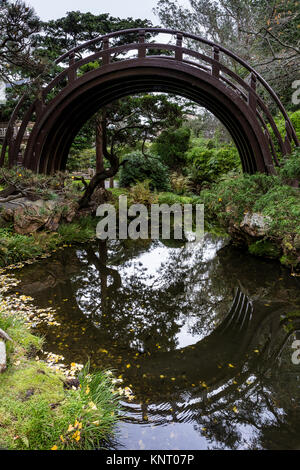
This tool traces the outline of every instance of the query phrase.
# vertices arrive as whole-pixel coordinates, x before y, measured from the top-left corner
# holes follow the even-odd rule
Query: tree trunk
[[[97,173],[91,180],[85,191],[83,196],[82,197],[78,202],[80,210],[82,208],[88,207],[91,200],[91,198],[96,188],[100,186],[105,180],[106,179],[112,177],[117,173],[119,168],[119,164],[118,164],[108,169],[106,169],[101,173]]]
[[[107,147],[106,119],[105,112],[103,109],[101,116],[101,135],[99,131],[99,147],[101,140],[102,152],[102,163],[103,161],[103,156],[107,159],[110,164],[110,168],[105,169],[103,165],[101,170],[95,174],[86,188],[84,193],[78,202],[80,209],[88,207],[90,203],[92,195],[97,187],[103,187],[105,180],[109,178],[113,180],[113,178],[117,173],[120,167],[126,164],[128,160],[123,160],[120,164],[118,156],[114,153],[112,147],[110,152],[108,152]]]
[[[104,154],[103,149],[104,145],[103,138],[103,129],[104,125],[103,121],[103,117],[102,113],[99,113],[96,119],[96,174],[101,173],[104,171]],[[105,187],[105,181],[103,180],[104,181],[100,181],[99,186],[103,188]]]

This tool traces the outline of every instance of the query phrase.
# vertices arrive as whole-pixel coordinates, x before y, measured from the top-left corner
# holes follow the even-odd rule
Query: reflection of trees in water
[[[87,258],[89,262],[87,273],[79,282],[81,287],[77,290],[77,295],[80,299],[79,303],[81,310],[100,326],[105,328],[107,336],[116,341],[123,347],[135,346],[140,349],[149,351],[159,342],[168,348],[175,348],[175,337],[179,327],[177,323],[180,312],[176,313],[177,307],[172,284],[167,281],[163,289],[159,290],[153,290],[151,285],[147,284],[148,277],[142,266],[137,264],[133,274],[126,274],[122,272],[122,280],[117,269],[107,268],[105,262],[107,258],[107,249],[105,244],[99,244],[96,252],[95,247],[87,249]],[[133,266],[133,260],[126,260],[126,269]],[[98,272],[95,276],[95,267]]]
[[[271,352],[267,347],[259,354],[255,353],[251,348],[246,355],[241,356],[240,364],[235,363],[236,373],[231,374],[229,368],[220,387],[211,387],[207,389],[193,388],[190,383],[185,389],[178,393],[158,394],[156,400],[152,400],[148,406],[146,394],[141,409],[143,415],[147,415],[150,422],[164,424],[170,421],[177,422],[190,422],[194,424],[194,429],[207,438],[210,449],[225,448],[236,449],[240,448],[291,449],[300,448],[300,420],[299,385],[300,367],[296,368],[291,362],[291,348],[287,347],[279,354],[286,339],[286,334],[281,327],[277,332],[277,341],[272,343],[274,348]],[[129,410],[130,421],[141,420],[139,408],[135,411]]]
[[[113,367],[123,374],[127,384],[131,384],[141,406],[129,412],[128,419],[139,421],[147,416],[150,421],[165,423],[171,420],[193,422],[200,433],[205,435],[211,448],[237,448],[243,446],[243,426],[251,426],[251,439],[246,436],[247,446],[269,448],[297,447],[299,430],[299,390],[290,356],[291,350],[287,347],[280,358],[271,355],[288,325],[280,325],[280,316],[271,313],[286,305],[287,309],[283,315],[299,304],[299,280],[288,278],[283,269],[273,263],[259,261],[225,248],[214,254],[216,244],[208,238],[203,246],[191,252],[184,248],[169,248],[167,258],[163,260],[155,274],[147,272],[141,255],[152,253],[158,248],[165,249],[160,242],[142,241],[138,242],[111,243],[108,249],[104,242],[90,245],[81,250],[66,250],[54,260],[47,260],[39,271],[34,265],[23,270],[23,286],[19,290],[36,296],[40,305],[46,306],[49,299],[55,299],[54,306],[61,306],[58,321],[64,324],[64,343],[79,363],[85,356],[90,356],[98,366]],[[233,369],[228,367],[231,353],[225,338],[215,339],[215,344],[195,351],[188,349],[176,352],[177,336],[183,322],[193,318],[191,334],[207,337],[215,327],[213,321],[221,322],[228,308],[232,290],[238,283],[245,288],[253,299],[261,298],[262,317],[259,346],[260,354],[254,353],[253,348],[241,355],[237,347]],[[158,380],[166,363],[172,368],[176,381]],[[110,351],[110,355],[97,357],[98,346]],[[223,358],[222,370],[217,369],[217,349]],[[58,340],[46,332],[54,351]],[[198,385],[200,380],[210,381],[208,390]],[[150,374],[149,379],[143,379],[143,373]],[[85,335],[77,333],[83,326]],[[267,347],[270,338],[274,338],[271,346]],[[241,344],[243,339],[241,335],[237,338]],[[247,384],[250,375],[254,381]],[[132,368],[125,369],[129,362]],[[191,366],[185,368],[184,361]]]
[[[145,343],[146,350],[152,349],[158,343],[165,349],[176,348],[176,335],[185,320],[194,317],[192,333],[205,335],[214,328],[213,319],[217,311],[224,314],[231,296],[231,290],[218,277],[215,273],[218,260],[214,258],[204,261],[203,254],[205,247],[191,253],[183,248],[168,250],[168,258],[158,269],[156,275],[150,274],[139,259],[139,254],[145,250],[143,242],[139,247],[135,242],[135,252],[130,248],[130,257],[126,259],[129,242],[127,240],[125,250],[119,247],[109,254],[110,264],[118,267],[122,280],[117,290],[110,284],[112,276],[116,269],[109,272],[105,269],[101,260],[108,260],[104,245],[90,247],[83,256],[89,261],[85,270],[79,275],[75,285],[79,305],[82,311],[95,321],[108,328],[113,337],[132,343],[134,337]],[[153,242],[150,249],[163,248],[160,242]],[[107,281],[103,283],[103,275]],[[94,275],[98,269],[99,275]]]
[[[204,336],[214,329],[214,322],[220,322],[227,310],[232,297],[232,289],[239,284],[246,288],[251,296],[265,296],[268,302],[271,299],[287,300],[292,297],[295,302],[295,289],[287,288],[285,282],[274,280],[274,264],[266,262],[261,264],[251,258],[245,270],[245,261],[236,262],[230,249],[221,250],[218,256],[206,257],[207,253],[210,249],[214,254],[216,242],[207,238],[204,247],[200,247],[192,252],[184,248],[168,250],[168,258],[159,268],[152,283],[150,275],[139,260],[139,256],[148,250],[154,250],[161,244],[154,241],[150,247],[148,241],[143,241],[139,244],[126,241],[126,246],[115,245],[109,253],[110,265],[117,267],[122,278],[122,286],[107,296],[105,288],[99,296],[98,279],[93,268],[93,263],[89,265],[88,282],[85,282],[86,272],[81,277],[82,287],[78,292],[85,300],[80,300],[80,306],[84,313],[97,320],[104,312],[106,316],[105,327],[116,329],[118,338],[122,337],[124,341],[130,330],[134,329],[134,335],[130,335],[129,343],[139,335],[144,342],[148,336],[152,341],[147,345],[147,349],[159,342],[165,348],[176,347],[175,337],[184,321],[191,319],[190,334]],[[109,313],[113,314],[114,326],[109,321]],[[99,258],[108,259],[101,249],[101,254]],[[277,277],[280,278],[280,267]],[[173,339],[169,336],[173,334]]]
[[[218,253],[219,266],[220,268],[219,274],[233,285],[241,284],[246,292],[253,298],[265,299],[269,301],[280,301],[300,306],[300,282],[298,277],[291,277],[290,272],[276,261],[268,260],[245,254],[242,250],[233,249],[229,246],[224,246]]]
[[[199,423],[195,426],[202,435],[205,427],[205,435],[212,444],[210,448],[220,448],[227,447],[232,449],[243,447],[257,449],[300,449],[300,402],[299,383],[300,369],[295,367],[291,362],[291,347],[286,347],[280,357],[267,357],[263,355],[257,360],[257,364],[252,364],[244,376],[235,378],[236,385],[234,390],[226,392],[225,396],[221,399],[217,396],[205,406],[204,414],[193,419]],[[251,375],[253,382],[247,385],[247,376]],[[246,362],[244,366],[245,372],[250,364]],[[249,438],[249,430],[248,426],[251,426],[251,438]],[[233,412],[235,406],[239,413]]]

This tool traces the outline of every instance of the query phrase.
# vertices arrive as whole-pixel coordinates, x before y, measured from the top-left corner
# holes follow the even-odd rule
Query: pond
[[[57,312],[55,319],[61,326],[37,324],[36,331],[46,337],[45,350],[64,356],[66,363],[84,363],[90,358],[91,368],[110,369],[133,391],[134,399],[123,400],[124,416],[118,427],[115,449],[195,450],[200,449],[300,449],[300,367],[293,358],[295,342],[300,332],[300,279],[275,262],[252,257],[230,246],[228,240],[207,233],[202,243],[185,245],[176,241],[151,240],[97,242],[61,250],[52,257],[21,269],[16,275],[21,281],[18,292],[34,297],[34,303],[40,308],[53,307]]]

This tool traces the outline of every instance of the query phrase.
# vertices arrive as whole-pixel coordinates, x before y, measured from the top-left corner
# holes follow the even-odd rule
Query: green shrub
[[[219,180],[221,176],[236,168],[240,167],[240,161],[237,149],[235,147],[225,146],[227,147],[215,148],[209,148],[203,149],[203,147],[195,147],[187,152],[187,160],[191,168],[190,173],[190,177],[194,185],[204,182],[215,182]]]
[[[171,192],[163,192],[158,194],[158,203],[161,204],[167,204],[171,206],[171,205],[179,203],[180,204],[189,204],[200,203],[196,197],[185,196],[181,196],[173,193]]]
[[[84,171],[90,168],[96,168],[96,152],[95,148],[87,148],[80,150],[72,151],[69,156],[67,164],[67,170],[72,172],[73,171]]]
[[[291,120],[293,126],[299,139],[300,139],[300,110],[288,114]],[[285,122],[284,118],[280,116],[281,117],[278,117],[274,118],[275,123],[284,141],[286,134],[286,129]],[[275,148],[279,158],[281,157],[281,153],[280,149],[279,144],[272,129],[270,125],[268,125],[269,130],[275,146]],[[292,147],[294,147],[294,144],[292,144]]]
[[[294,150],[294,151],[291,155],[285,156],[284,160],[283,161],[283,167],[279,170],[279,174],[283,177],[284,180],[295,179],[296,179],[300,180],[300,148],[298,148]]]
[[[125,157],[129,161],[120,169],[120,177],[119,181],[120,187],[128,187],[142,181],[149,180],[150,189],[154,190],[155,189],[159,191],[166,191],[170,189],[170,181],[167,167],[156,156],[150,155],[146,157],[140,152],[133,152]]]
[[[162,132],[157,139],[154,145],[154,147],[164,164],[165,164],[170,168],[175,170],[181,168],[185,163],[185,154],[189,148],[190,136],[191,133],[189,129],[185,128],[180,128],[175,130],[169,129]]]
[[[188,177],[174,171],[171,175],[171,186],[173,191],[177,194],[182,195],[186,193],[190,188],[190,182],[189,177]]]
[[[60,225],[58,229],[58,233],[61,238],[61,242],[66,243],[82,243],[88,240],[91,240],[95,238],[96,228],[96,223],[97,223],[96,219],[89,216],[78,218],[78,222],[73,222],[70,224],[64,224]]]
[[[137,183],[136,185],[130,188],[129,198],[131,204],[142,204],[148,206],[157,202],[157,195],[151,191],[148,180],[145,180],[145,181]]]
[[[208,140],[207,138],[202,137],[198,137],[196,138],[192,138],[190,141],[190,147],[191,149],[195,147],[201,148],[204,150],[207,148]]]
[[[225,180],[215,184],[208,190],[202,191],[200,197],[202,201],[205,205],[206,215],[213,217],[217,216],[220,222],[225,225],[233,218],[238,224],[242,221],[245,212],[260,213],[271,218],[269,226],[268,235],[278,238],[282,238],[288,234],[300,234],[300,197],[299,190],[287,185],[283,184],[280,176],[269,176],[265,174],[258,173],[253,175],[249,175],[245,174],[241,177]]]

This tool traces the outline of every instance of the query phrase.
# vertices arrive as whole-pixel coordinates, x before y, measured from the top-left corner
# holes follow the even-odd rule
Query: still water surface
[[[124,402],[125,416],[119,427],[115,449],[141,449],[184,450],[207,449],[300,449],[300,366],[292,363],[293,345],[300,329],[300,279],[275,262],[257,259],[230,247],[227,241],[219,237],[206,235],[204,242],[195,246],[159,241],[131,241],[87,244],[76,248],[68,248],[40,263],[25,267],[17,275],[22,282],[18,289],[23,294],[32,296],[39,308],[53,307],[57,312],[56,319],[62,327],[36,325],[37,332],[46,337],[46,350],[64,356],[67,362],[85,363],[90,358],[92,368],[112,369],[132,390],[135,398]],[[231,307],[237,289],[243,300],[235,312]]]

